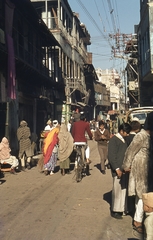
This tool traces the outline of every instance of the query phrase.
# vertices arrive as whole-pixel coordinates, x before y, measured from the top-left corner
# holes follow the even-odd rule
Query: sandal
[[[142,234],[144,233],[143,228],[143,226],[142,225],[135,227],[137,226],[133,225],[133,228],[137,233]]]
[[[88,159],[86,163],[89,164],[92,162],[90,159],[89,160]]]
[[[44,172],[45,175],[47,176],[49,174],[47,169],[45,169]]]
[[[65,174],[65,169],[64,170],[63,168],[61,173],[63,177]]]

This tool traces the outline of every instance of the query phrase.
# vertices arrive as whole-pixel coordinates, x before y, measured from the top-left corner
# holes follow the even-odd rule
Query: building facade
[[[153,103],[153,1],[151,0],[140,0],[140,21],[138,29],[138,44],[139,64],[140,84],[140,92],[141,106],[151,106]]]
[[[65,100],[62,106],[63,110],[63,116],[67,122],[70,117],[71,113],[74,108],[79,106],[79,103],[86,104],[83,99],[85,99],[87,94],[84,72],[84,64],[86,64],[88,60],[87,46],[90,45],[90,36],[84,24],[80,22],[78,14],[73,12],[72,11],[69,4],[67,0],[31,0],[40,17],[44,20],[49,29],[59,43],[60,47],[57,47],[57,53],[59,60],[59,65],[61,73],[61,77],[65,83]]]
[[[122,86],[120,77],[118,73],[115,69],[110,70],[108,69],[103,70],[99,68],[95,70],[96,71],[99,81],[100,82],[106,85],[106,88],[109,94],[110,94],[109,99],[110,97],[110,108],[108,109],[115,110],[124,110],[125,108],[125,102],[124,94],[122,91]]]
[[[58,43],[54,37],[40,18],[29,0],[18,1],[14,0],[0,0],[0,79],[0,110],[1,114],[0,123],[0,137],[5,136],[9,138],[12,151],[17,153],[18,145],[16,134],[17,129],[21,120],[25,120],[33,133],[39,136],[40,132],[44,127],[48,118],[57,117],[57,112],[53,103],[59,101],[63,101],[65,95],[64,92],[64,84],[60,78],[58,82],[56,79],[56,64],[57,60],[56,47]],[[49,55],[52,59],[52,65],[49,69],[48,63]]]

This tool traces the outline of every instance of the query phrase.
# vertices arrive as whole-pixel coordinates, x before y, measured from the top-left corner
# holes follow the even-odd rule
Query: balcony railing
[[[86,92],[85,86],[83,85],[81,80],[73,78],[66,78],[66,85],[69,89],[78,90],[83,93],[85,94]]]
[[[54,29],[52,30],[57,29],[59,28],[58,19],[57,17],[48,17],[47,20],[45,16],[43,19],[42,17],[42,19],[48,27],[50,29]]]
[[[42,59],[42,55],[40,58],[40,55],[31,53],[28,51],[22,46],[18,44],[15,47],[15,56],[22,61],[28,65],[29,65],[36,70],[41,74],[45,76],[46,77],[53,77],[53,71],[49,70],[43,63]]]
[[[110,101],[108,100],[102,99],[104,100],[96,100],[96,105],[106,106],[110,106]]]

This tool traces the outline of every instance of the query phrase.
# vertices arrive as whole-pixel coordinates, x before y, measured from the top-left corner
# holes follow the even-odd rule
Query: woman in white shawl
[[[59,143],[58,156],[60,163],[61,174],[64,176],[65,174],[65,169],[69,169],[70,163],[70,161],[69,157],[71,154],[73,150],[73,138],[70,132],[68,132],[67,126],[63,123],[62,122],[60,129],[60,131],[58,135]]]

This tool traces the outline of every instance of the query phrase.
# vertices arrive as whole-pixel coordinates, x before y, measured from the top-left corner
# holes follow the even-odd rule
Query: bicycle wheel
[[[82,167],[80,163],[80,159],[81,160],[80,156],[78,156],[77,161],[77,165],[75,169],[76,173],[76,181],[79,182],[82,180]]]
[[[89,176],[90,174],[90,169],[89,164],[86,164],[86,175]]]

